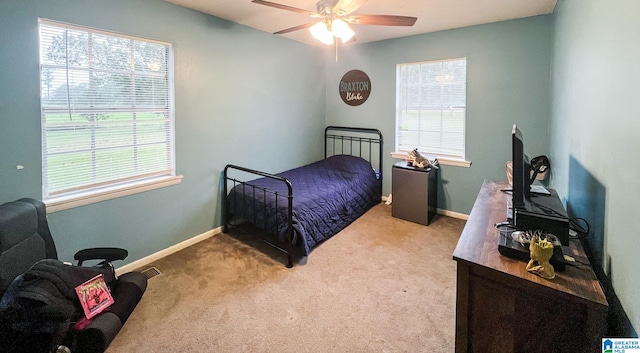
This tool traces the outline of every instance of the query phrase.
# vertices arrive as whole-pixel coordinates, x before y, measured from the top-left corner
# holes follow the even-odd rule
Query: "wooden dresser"
[[[577,267],[567,266],[565,272],[556,272],[555,279],[547,280],[526,271],[526,263],[508,258],[498,252],[499,231],[493,225],[506,220],[507,201],[511,196],[501,191],[509,186],[505,183],[485,180],[452,257],[457,263],[456,338],[456,353],[479,352],[602,352],[601,339],[606,331],[606,317],[608,306],[604,293],[590,266],[581,265]],[[583,263],[589,263],[581,244],[576,240],[571,240],[569,246],[563,247],[564,253]]]

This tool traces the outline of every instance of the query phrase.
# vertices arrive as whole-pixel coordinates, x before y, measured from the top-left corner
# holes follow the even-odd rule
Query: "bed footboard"
[[[224,183],[224,198],[222,204],[223,227],[222,231],[227,234],[230,226],[235,226],[287,255],[286,267],[290,269],[293,265],[293,228],[292,224],[293,218],[293,191],[290,181],[283,177],[239,166],[229,164],[225,166],[223,175]],[[254,211],[260,209],[256,204],[261,198],[263,203],[267,203],[267,198],[275,198],[277,206],[279,198],[285,198],[287,206],[285,211],[286,226],[285,241],[278,241],[278,226],[279,218],[277,212],[274,220],[268,220],[264,211],[262,228],[256,212],[252,212],[250,218],[247,220],[247,208],[251,207]],[[255,185],[245,180],[255,178],[256,176],[268,178],[281,183],[286,187],[287,192],[281,192]],[[256,226],[242,228],[238,226],[247,221]],[[274,230],[270,232],[267,224],[271,221],[276,225]],[[245,195],[251,195],[251,204],[247,204]],[[226,195],[230,198],[242,198],[241,203],[237,200],[228,200]],[[229,191],[235,188],[236,192],[230,195]],[[240,176],[244,176],[241,181]]]

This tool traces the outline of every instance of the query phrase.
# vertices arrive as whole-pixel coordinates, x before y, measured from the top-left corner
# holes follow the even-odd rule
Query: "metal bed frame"
[[[293,189],[290,181],[283,177],[272,174],[235,165],[230,164],[224,167],[223,178],[223,193],[222,211],[223,233],[229,233],[229,225],[256,238],[287,255],[286,267],[290,269],[293,265],[294,248],[293,243],[294,238],[292,222],[293,218]],[[378,129],[334,126],[329,126],[325,128],[324,151],[324,158],[335,155],[344,154],[360,157],[370,162],[372,166],[377,165],[376,173],[378,177],[380,193],[380,199],[382,199],[382,181],[383,139],[382,134]],[[263,201],[270,194],[275,195],[276,204],[280,198],[285,198],[288,205],[286,217],[287,223],[285,241],[278,241],[277,213],[274,231],[267,229],[266,219],[262,226],[255,224],[255,213],[253,219],[231,218],[227,196],[230,190],[237,186],[241,186],[243,195],[249,193],[253,195],[255,200],[256,195],[263,195]],[[257,176],[278,180],[286,185],[288,193],[284,194],[254,185],[235,176],[230,176],[234,170],[245,177],[250,176],[253,180]],[[256,207],[254,202],[253,206],[244,205],[245,208],[233,214],[246,215],[246,207]],[[273,238],[273,242],[268,239],[269,235]]]

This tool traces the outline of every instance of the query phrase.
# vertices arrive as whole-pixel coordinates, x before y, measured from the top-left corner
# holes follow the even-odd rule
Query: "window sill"
[[[452,159],[441,157],[437,157],[438,161],[440,165],[445,165],[463,167],[469,168],[473,162],[469,161],[456,159]],[[404,152],[399,152],[395,151],[397,152],[391,152],[391,154],[392,158],[396,159],[400,159],[404,160],[408,153]]]
[[[47,207],[47,213],[51,213],[64,210],[121,197],[174,185],[180,184],[182,180],[183,176],[176,176],[160,177],[149,180],[141,181],[113,187],[101,189],[98,191],[94,191],[52,198],[44,201]]]

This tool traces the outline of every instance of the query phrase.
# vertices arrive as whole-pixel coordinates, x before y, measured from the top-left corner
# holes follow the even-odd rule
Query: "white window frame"
[[[440,164],[469,167],[471,162],[466,160],[466,58],[450,59],[398,64],[396,75],[396,114],[395,137],[395,152],[391,152],[392,158],[404,159],[408,151],[417,148],[421,154],[432,158],[438,158]],[[453,75],[443,71],[433,77],[428,75],[424,76],[420,70],[426,66],[439,65],[444,68],[446,63],[454,61],[464,62],[465,70],[463,81]],[[450,153],[442,144],[438,146],[422,142],[423,136],[428,134],[438,134],[442,140],[444,134],[459,135],[457,147],[460,153]],[[407,116],[410,110],[419,116],[428,112],[431,116],[436,113],[439,117],[439,125],[426,128],[420,124],[424,121],[418,117],[418,125],[403,123],[403,116]],[[442,103],[431,104],[422,97],[422,91],[430,88],[439,88],[442,95],[440,98]],[[445,91],[451,92],[455,89],[459,89],[464,86],[464,101],[461,101],[458,94],[455,103],[447,102],[444,95]],[[403,80],[401,73],[402,68],[418,68],[418,76],[411,80]],[[449,125],[445,124],[446,114],[462,114],[462,122]],[[409,107],[409,93],[412,89],[419,94],[418,107]],[[413,138],[407,137],[413,134]]]
[[[182,176],[176,176],[175,149],[174,84],[173,48],[170,43],[131,36],[39,18],[40,51],[44,51],[43,33],[54,27],[67,33],[71,31],[86,34],[90,41],[94,37],[131,41],[130,57],[130,69],[108,72],[130,77],[131,95],[121,95],[133,103],[126,105],[99,100],[101,93],[84,95],[80,104],[71,92],[69,77],[74,74],[90,76],[96,73],[105,73],[106,69],[92,65],[91,49],[87,49],[87,64],[75,65],[68,62],[66,53],[60,62],[45,59],[45,53],[40,54],[42,130],[42,154],[43,200],[47,205],[47,212],[54,212],[106,200],[178,184],[182,181]],[[100,150],[130,149],[136,151],[150,145],[161,146],[164,151],[159,159],[155,153],[151,159],[140,159],[138,152],[134,152],[130,160],[136,165],[132,171],[108,168],[114,176],[102,176],[93,180],[72,180],[68,185],[55,187],[49,174],[51,168],[64,175],[55,181],[76,178],[80,173],[74,162],[61,166],[53,167],[55,155],[65,154],[71,157],[79,151],[93,156]],[[105,142],[99,147],[92,142],[89,147],[76,148],[73,135],[63,142],[57,141],[57,150],[48,149],[48,139],[52,145],[55,138],[55,129],[82,129],[107,133],[111,140],[128,136],[135,142]],[[146,73],[134,64],[134,42],[164,46],[164,62],[156,65],[149,65]],[[67,93],[62,95],[64,104],[53,103],[49,91],[45,99],[45,70],[49,73],[56,70],[56,76],[63,76],[62,81],[66,80]],[[165,83],[160,88],[160,99],[156,98],[154,89],[152,98],[136,95],[135,84],[146,79],[149,83],[155,79]],[[104,120],[82,121],[76,117],[82,113],[86,115],[99,114],[131,114],[132,118],[116,122]],[[146,143],[138,142],[138,137],[142,138],[145,130],[150,127],[156,131],[154,137],[163,136],[161,140]],[[62,124],[46,119],[53,114],[68,114],[70,123]],[[133,135],[123,134],[112,126],[130,126]],[[88,166],[94,173],[100,173],[103,169],[93,161]],[[69,46],[66,40],[61,44],[65,52],[69,54]],[[161,119],[148,117],[149,113],[159,115]],[[102,163],[108,167],[115,164]],[[143,116],[149,120],[142,120],[139,116]],[[143,168],[136,166],[145,163]],[[51,84],[47,83],[47,92]],[[153,72],[162,67],[160,72]]]

